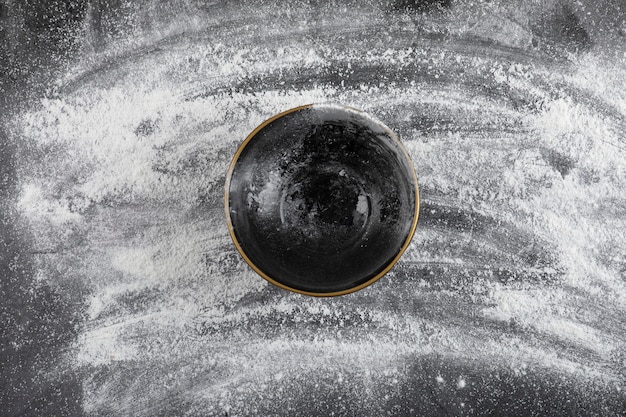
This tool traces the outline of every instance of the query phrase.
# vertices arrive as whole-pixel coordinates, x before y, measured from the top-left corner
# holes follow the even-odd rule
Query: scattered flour
[[[334,371],[359,372],[364,390],[374,393],[385,376],[417,358],[435,355],[445,361],[482,364],[549,374],[591,383],[623,385],[623,318],[626,313],[624,191],[626,174],[624,128],[626,101],[623,95],[624,68],[587,56],[572,65],[577,70],[557,69],[538,59],[531,62],[481,50],[476,56],[454,44],[393,45],[379,34],[342,42],[314,41],[301,27],[306,16],[291,10],[296,16],[268,29],[280,45],[258,42],[252,28],[214,40],[198,18],[189,20],[198,33],[178,34],[163,28],[167,41],[148,54],[144,51],[157,40],[142,37],[127,55],[128,43],[82,62],[57,84],[58,93],[25,110],[15,121],[12,135],[24,157],[18,171],[21,188],[19,207],[40,249],[62,244],[50,262],[35,254],[42,279],[53,280],[53,270],[63,264],[87,288],[85,321],[68,360],[74,368],[99,370],[102,380],[87,378],[84,382],[85,409],[99,415],[114,401],[127,415],[139,402],[146,407],[176,390],[187,400],[253,415],[250,404],[238,403],[240,388],[247,394],[262,392],[269,379],[285,385],[298,374],[317,375],[320,381]],[[341,299],[313,299],[271,288],[245,265],[232,247],[223,216],[223,178],[237,146],[252,129],[273,114],[302,104],[332,102],[351,105],[374,114],[398,133],[415,163],[424,202],[432,207],[422,218],[413,242],[396,269],[416,267],[421,279],[391,274],[372,287]],[[537,242],[549,242],[538,253],[550,252],[558,259],[542,264],[523,251]],[[276,200],[273,188],[254,196],[261,205]],[[470,390],[474,380],[459,376],[455,387]],[[359,196],[356,211],[366,214],[367,197]],[[444,377],[436,372],[425,377],[444,387]],[[363,12],[356,21],[382,23]],[[384,79],[381,68],[388,74],[409,74],[395,79]],[[352,17],[340,19],[335,24],[351,27]],[[510,270],[509,281],[497,278],[502,269]],[[326,74],[338,75],[344,87]],[[433,55],[433,48],[451,48]],[[525,32],[515,29],[520,43]],[[260,15],[273,16],[265,6]],[[446,73],[456,82],[444,83]]]

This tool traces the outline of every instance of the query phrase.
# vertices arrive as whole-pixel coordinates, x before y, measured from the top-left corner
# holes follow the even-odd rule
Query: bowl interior
[[[266,279],[292,290],[318,295],[333,295],[361,287],[379,278],[397,259],[410,240],[417,220],[417,185],[413,167],[400,142],[388,128],[359,111],[332,105],[313,105],[291,110],[261,125],[241,146],[232,164],[227,183],[227,207],[232,236],[247,262]]]

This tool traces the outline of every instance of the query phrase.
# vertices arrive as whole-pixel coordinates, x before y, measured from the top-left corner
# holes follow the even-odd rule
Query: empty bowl
[[[417,224],[419,204],[417,180],[411,160],[400,141],[390,129],[359,110],[340,105],[316,104],[290,109],[267,120],[254,130],[237,149],[227,175],[225,204],[228,227],[235,246],[246,262],[261,276],[277,286],[300,293],[317,296],[334,296],[356,291],[376,281],[391,269],[409,244]]]

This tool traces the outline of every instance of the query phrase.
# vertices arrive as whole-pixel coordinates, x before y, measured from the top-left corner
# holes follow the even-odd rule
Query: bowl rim
[[[356,292],[374,283],[387,274],[398,261],[410,244],[414,235],[418,223],[420,204],[420,198],[418,180],[413,162],[406,148],[395,133],[383,123],[361,110],[347,105],[330,103],[310,103],[283,111],[269,118],[256,127],[239,146],[232,159],[228,169],[225,182],[224,203],[225,215],[230,236],[237,250],[247,264],[259,275],[271,284],[286,290],[305,295],[317,297],[334,297]],[[412,223],[408,234],[400,249],[393,259],[386,265],[384,269],[367,281],[358,285],[344,290],[329,292],[314,292],[297,289],[284,284],[266,274],[249,259],[236,237],[230,214],[229,200],[231,179],[237,162],[242,152],[261,130],[274,121],[288,114],[316,106],[323,107],[338,107],[355,112],[373,121],[383,128],[386,132],[397,144],[407,160],[414,181],[415,207]]]

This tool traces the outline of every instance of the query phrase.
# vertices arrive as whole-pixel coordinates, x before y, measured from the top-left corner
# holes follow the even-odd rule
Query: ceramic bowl
[[[227,175],[225,204],[228,227],[235,246],[245,260],[259,275],[279,287],[305,294],[317,296],[341,295],[366,287],[388,272],[409,244],[417,224],[419,204],[417,180],[413,165],[401,142],[389,128],[360,111],[345,106],[324,104],[302,106],[281,113],[264,122],[247,137],[236,152]]]

